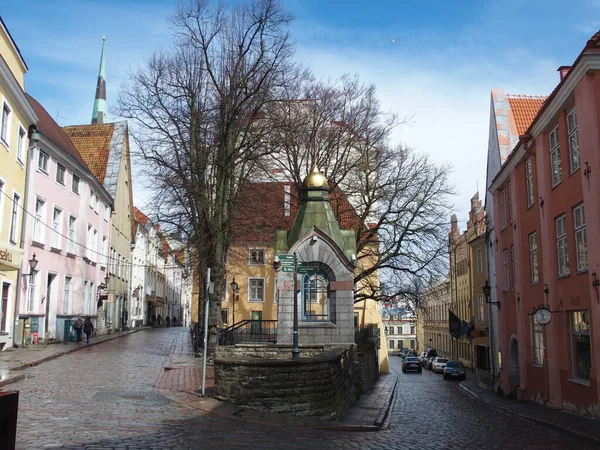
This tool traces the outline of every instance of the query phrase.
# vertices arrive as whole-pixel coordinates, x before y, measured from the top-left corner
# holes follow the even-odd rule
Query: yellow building
[[[23,267],[25,273],[29,273],[29,263],[23,261],[22,240],[23,208],[25,196],[26,177],[30,159],[28,149],[30,140],[35,145],[37,133],[33,126],[39,120],[25,95],[24,78],[28,68],[15,42],[12,38],[4,22],[0,19],[0,168],[0,281],[1,285],[0,310],[0,351],[10,347],[16,340],[15,318],[17,317],[16,297],[20,282],[19,270]]]
[[[435,348],[439,356],[451,357],[452,352],[453,342],[449,332],[448,310],[451,308],[450,279],[446,278],[444,281],[428,289],[423,293],[422,300],[422,306],[417,313],[417,336],[419,348],[419,352],[425,351],[429,348]]]

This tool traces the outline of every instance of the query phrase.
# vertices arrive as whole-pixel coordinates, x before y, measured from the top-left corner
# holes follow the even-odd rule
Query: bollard
[[[19,391],[0,391],[0,450],[14,450],[16,446],[17,419],[18,409],[18,405]]]

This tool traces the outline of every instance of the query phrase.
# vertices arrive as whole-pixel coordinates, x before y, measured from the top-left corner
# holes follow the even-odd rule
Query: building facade
[[[388,353],[395,352],[405,349],[417,352],[418,348],[416,318],[413,314],[389,314],[384,311],[383,316],[383,324],[386,337],[386,342]]]
[[[19,313],[17,300],[23,275],[29,272],[28,263],[24,257],[22,234],[23,220],[25,216],[23,211],[26,192],[26,176],[31,158],[29,154],[29,145],[37,140],[38,135],[34,128],[38,118],[25,93],[25,78],[28,68],[15,42],[12,38],[4,22],[0,19],[0,169],[0,351],[13,346],[17,341],[19,333],[17,318]]]
[[[451,283],[448,276],[444,281],[435,285],[423,292],[422,299],[422,307],[418,310],[417,317],[417,326],[422,327],[423,331],[417,331],[417,336],[422,334],[423,339],[419,341],[418,352],[423,352],[430,348],[435,348],[439,356],[451,357],[453,346],[452,338],[449,331],[449,325],[448,312],[451,306]]]
[[[560,83],[527,124],[519,130],[520,139],[490,186],[489,192],[493,196],[498,241],[494,241],[496,267],[500,268],[498,276],[497,298],[501,303],[499,310],[499,387],[506,394],[596,417],[600,415],[598,405],[598,363],[600,356],[600,338],[595,329],[600,320],[600,308],[597,275],[600,264],[600,207],[596,194],[600,188],[600,179],[592,173],[592,168],[600,167],[600,118],[598,113],[600,84],[600,32],[590,39],[572,66],[559,68]],[[520,106],[523,111],[531,111],[533,106],[524,101]]]
[[[37,125],[39,141],[30,148],[31,159],[26,192],[25,206],[27,213],[23,237],[26,259],[36,258],[38,262],[35,270],[28,270],[29,274],[23,278],[19,296],[19,344],[34,344],[38,342],[69,339],[69,325],[79,316],[89,316],[96,326],[98,295],[105,290],[112,219],[112,198],[93,175],[66,134],[35,99],[28,97],[39,118]]]

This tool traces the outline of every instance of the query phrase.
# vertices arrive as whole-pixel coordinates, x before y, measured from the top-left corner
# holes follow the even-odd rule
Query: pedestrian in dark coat
[[[166,327],[169,327],[170,325],[170,323],[171,321],[169,316],[167,316],[165,320],[166,324]]]
[[[82,318],[78,316],[78,318],[73,324],[73,326],[76,332],[77,340],[78,344],[81,340],[81,336],[84,322]]]
[[[158,322],[158,326],[161,326],[162,316],[159,314],[157,318]]]
[[[176,317],[173,317],[172,322],[173,327],[176,327],[177,325],[177,321]]]
[[[89,344],[90,339],[90,335],[91,335],[94,329],[93,323],[92,323],[90,318],[88,315],[85,320],[83,324],[83,332],[85,333],[86,337],[86,344]]]
[[[156,321],[156,319],[157,319],[155,314],[153,314],[151,318],[152,322],[152,326],[154,326]]]

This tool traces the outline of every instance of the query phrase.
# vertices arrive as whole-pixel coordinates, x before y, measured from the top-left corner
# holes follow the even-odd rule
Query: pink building
[[[95,324],[99,295],[104,293],[104,282],[110,245],[112,198],[92,174],[69,138],[37,101],[28,97],[40,119],[37,126],[42,138],[30,151],[30,168],[27,176],[25,229],[23,235],[25,254],[18,303],[19,330],[16,341],[20,343],[34,343],[39,340],[64,339],[65,323],[69,323],[78,316],[90,316]],[[34,255],[38,263],[33,271],[29,266],[29,261]]]
[[[559,68],[560,83],[547,99],[520,97],[511,107],[520,138],[489,187],[493,200],[496,236],[489,244],[493,250],[496,272],[495,299],[501,303],[498,312],[498,337],[499,387],[505,394],[600,418],[599,395],[600,334],[596,330],[600,325],[600,221],[600,80],[600,31],[587,44],[572,66]]]

